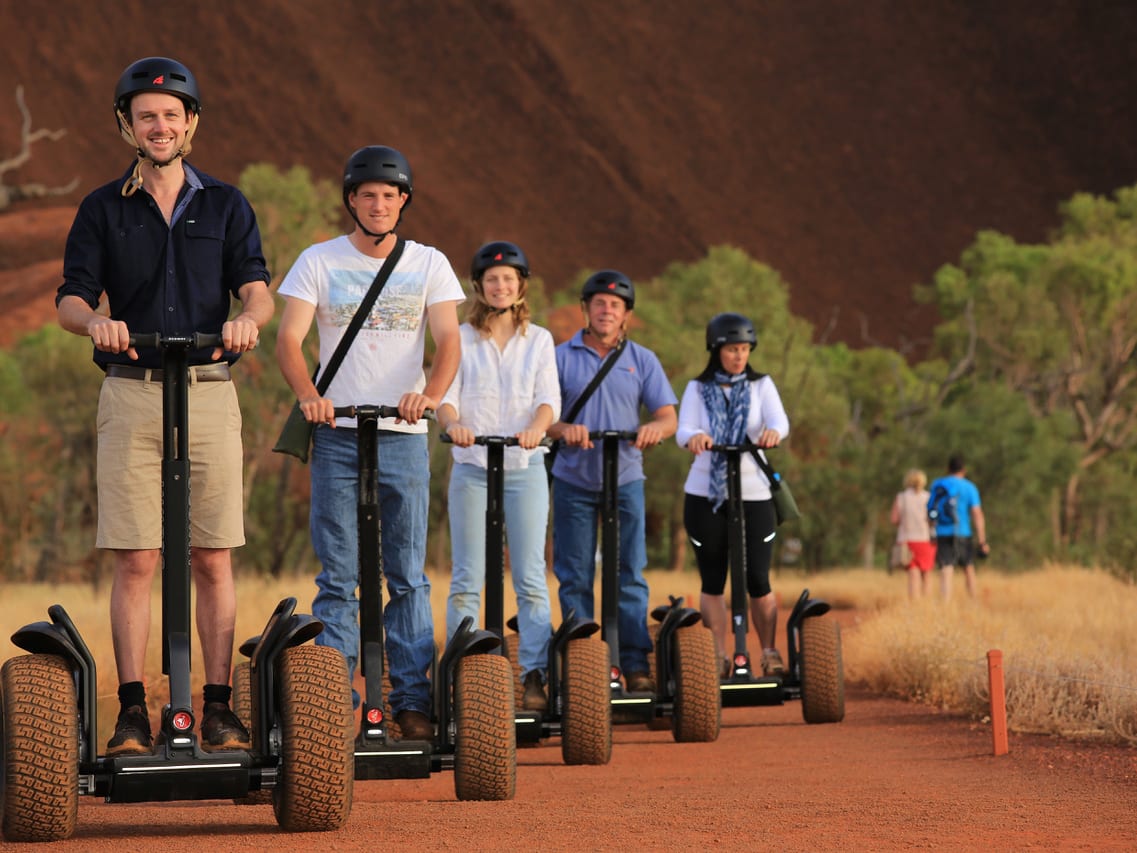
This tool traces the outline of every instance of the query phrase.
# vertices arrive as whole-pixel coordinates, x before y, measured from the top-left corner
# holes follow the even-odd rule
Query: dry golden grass
[[[835,602],[851,600],[862,614],[858,628],[845,634],[844,650],[847,679],[878,691],[984,717],[990,707],[986,653],[994,648],[1003,652],[1009,729],[1137,744],[1137,683],[1132,662],[1137,659],[1137,588],[1101,571],[1051,566],[1023,575],[1002,575],[987,570],[979,574],[979,599],[968,599],[958,578],[955,599],[947,605],[935,597],[909,603],[903,576],[839,571],[810,579],[814,594]]]
[[[960,581],[956,600],[946,605],[935,598],[910,604],[903,575],[864,570],[831,571],[806,577],[782,570],[773,580],[783,602],[782,621],[803,587],[839,608],[857,610],[857,624],[843,633],[846,677],[873,690],[983,717],[988,709],[986,652],[998,648],[1004,653],[1009,726],[1012,730],[1137,743],[1137,684],[1132,663],[1137,657],[1137,588],[1099,571],[1050,566],[1032,573],[1005,576],[989,570],[980,573],[980,600],[968,601]],[[107,737],[117,709],[116,682],[108,619],[108,590],[79,585],[51,586],[6,585],[3,624],[0,628],[0,658],[22,653],[8,641],[12,630],[45,617],[48,605],[63,603],[97,660],[100,727]],[[272,579],[250,577],[238,579],[237,643],[260,632],[277,601],[295,595],[300,611],[308,612],[315,587],[311,577]],[[647,572],[653,605],[666,602],[668,595],[682,595],[690,605],[698,607],[698,577],[693,573]],[[158,640],[161,609],[156,586],[153,601],[153,629],[147,664],[148,690],[154,712],[167,701]],[[448,575],[431,571],[433,609],[438,643],[443,641]],[[197,695],[203,678],[195,639],[193,685]],[[554,619],[558,617],[555,580],[549,577]],[[514,612],[512,589],[506,580],[506,613]]]

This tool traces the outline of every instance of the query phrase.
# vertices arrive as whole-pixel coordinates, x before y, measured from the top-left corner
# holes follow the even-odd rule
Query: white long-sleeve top
[[[763,429],[777,430],[783,440],[789,433],[789,421],[774,382],[768,375],[750,383],[750,403],[746,431],[751,441],[757,443]],[[687,385],[680,404],[676,442],[684,448],[693,435],[701,433],[712,435],[710,421],[702,395],[701,382],[692,379]],[[744,501],[770,500],[771,496],[768,482],[749,452],[741,456],[742,497]],[[711,465],[714,453],[705,451],[694,458],[684,488],[685,493],[709,498]]]
[[[501,351],[491,338],[484,337],[467,322],[460,326],[462,355],[458,373],[442,401],[455,409],[459,422],[477,435],[512,436],[528,427],[541,404],[548,404],[553,410],[553,423],[560,417],[561,399],[553,339],[548,330],[530,323],[524,335],[516,332]],[[528,467],[530,456],[547,452],[545,448],[528,450],[518,447],[506,447],[503,467],[508,470]],[[454,462],[487,467],[486,447],[475,445],[467,448],[452,447]]]

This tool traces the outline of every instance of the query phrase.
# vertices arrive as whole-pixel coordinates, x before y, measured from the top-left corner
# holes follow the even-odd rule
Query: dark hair
[[[955,474],[965,470],[965,465],[963,456],[959,453],[955,453],[950,456],[948,462],[948,472],[951,474]]]
[[[707,364],[703,371],[695,377],[695,381],[704,382],[714,381],[715,373],[723,370],[718,348],[710,354]],[[748,381],[756,381],[766,375],[755,371],[748,363],[745,368],[745,373]]]

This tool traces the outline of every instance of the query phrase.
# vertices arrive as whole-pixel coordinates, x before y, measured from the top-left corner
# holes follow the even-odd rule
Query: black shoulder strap
[[[756,463],[769,482],[771,492],[780,489],[781,485],[781,476],[766,459],[764,454],[760,452],[758,446],[747,440],[747,448],[754,458]]]
[[[329,362],[316,383],[318,395],[323,396],[348,351],[353,340],[370,312],[402,254],[405,242],[400,236],[391,252],[384,261],[366,295],[353,316]]]
[[[574,403],[567,414],[562,419],[564,423],[572,423],[595,390],[603,379],[612,368],[626,347],[627,338],[623,338],[616,348],[609,354],[588,385]]]

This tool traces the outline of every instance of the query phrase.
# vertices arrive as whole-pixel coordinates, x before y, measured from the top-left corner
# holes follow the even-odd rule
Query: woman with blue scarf
[[[769,376],[755,372],[747,361],[758,340],[753,323],[746,317],[735,312],[716,315],[706,326],[706,345],[710,355],[706,369],[686,387],[680,406],[676,441],[695,455],[685,486],[684,525],[694,548],[701,579],[700,611],[714,638],[724,677],[730,676],[729,627],[724,595],[729,563],[726,464],[725,454],[706,451],[714,444],[742,444],[748,440],[760,448],[776,447],[789,433],[789,422],[774,382]],[[785,666],[776,647],[777,602],[768,579],[777,522],[769,484],[750,454],[741,455],[743,514],[747,541],[746,577],[751,617],[763,650],[761,664],[764,675],[783,675]]]

